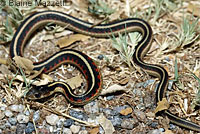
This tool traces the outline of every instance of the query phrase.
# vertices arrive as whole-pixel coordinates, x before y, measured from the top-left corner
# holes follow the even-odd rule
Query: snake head
[[[29,100],[40,100],[45,98],[51,95],[49,94],[51,93],[49,88],[48,85],[43,85],[41,86],[32,86],[32,87],[26,94],[25,98]]]

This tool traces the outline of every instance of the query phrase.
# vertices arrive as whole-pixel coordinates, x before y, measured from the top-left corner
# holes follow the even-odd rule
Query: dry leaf
[[[84,41],[90,37],[85,35],[79,34],[72,34],[74,35],[69,35],[71,36],[64,37],[57,41],[57,45],[61,48],[67,47],[75,42],[80,41]]]
[[[120,86],[121,85],[126,85],[129,81],[129,79],[127,78],[125,78],[119,81]]]
[[[160,100],[157,104],[157,106],[155,110],[155,114],[160,111],[165,110],[169,108],[169,104],[167,100],[165,99],[167,98],[163,98],[161,102]]]
[[[47,41],[50,40],[55,39],[54,35],[49,34],[45,35],[45,37],[43,39],[43,41]]]
[[[13,73],[7,68],[9,67],[3,64],[1,64],[0,67],[0,72],[5,75],[5,74],[9,74],[9,75]]]
[[[115,85],[112,85],[106,89],[101,92],[101,95],[104,95],[112,93],[119,91],[126,91],[128,90],[124,87],[117,84],[113,84]]]
[[[2,64],[6,65],[7,64],[7,60],[5,59],[0,58],[0,64]]]
[[[32,71],[34,67],[33,64],[34,63],[30,60],[26,58],[18,56],[16,56],[13,58],[18,67],[20,67],[26,70],[27,71]]]
[[[91,134],[98,134],[99,130],[99,127],[97,127],[92,129],[88,132]]]
[[[83,83],[83,80],[80,75],[78,75],[70,79],[67,79],[66,81],[72,89],[74,89],[81,86],[81,83]]]
[[[104,130],[105,132],[105,134],[112,134],[115,130],[110,120],[108,120],[102,113],[99,117],[99,120],[98,121]]]
[[[196,16],[200,17],[200,6],[199,8],[200,5],[196,5],[189,3],[188,8],[187,6],[187,10],[195,16]]]
[[[126,116],[127,115],[131,113],[132,113],[132,108],[131,107],[127,107],[129,108],[123,109],[121,110],[120,113],[121,114]]]
[[[48,75],[44,74],[42,74],[41,77],[41,79],[45,79],[46,78],[51,82],[53,82],[53,78]]]
[[[38,71],[33,71],[33,74],[28,77],[29,79],[33,79],[37,77],[42,74],[44,67]]]

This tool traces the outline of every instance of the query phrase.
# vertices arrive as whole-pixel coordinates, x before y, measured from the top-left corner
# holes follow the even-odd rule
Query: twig
[[[50,108],[47,106],[37,102],[34,102],[30,103],[26,102],[27,104],[36,106],[41,107],[50,112],[61,116],[66,117],[78,122],[87,125],[85,126],[95,127],[99,126],[85,121],[83,121],[81,120],[71,116],[64,113],[61,113],[61,112],[54,109]]]

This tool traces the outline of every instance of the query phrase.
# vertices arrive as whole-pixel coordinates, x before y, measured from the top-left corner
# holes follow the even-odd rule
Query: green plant
[[[141,34],[137,32],[130,33],[127,35],[126,31],[124,35],[123,35],[119,33],[118,36],[119,38],[117,39],[113,34],[112,37],[112,46],[118,51],[119,51],[121,57],[124,62],[127,63],[127,64],[131,69],[134,64],[132,60],[132,59],[134,52],[135,47],[139,41],[141,37]],[[130,41],[127,40],[130,39]]]
[[[155,14],[153,20],[154,24],[156,22],[158,18],[167,12],[175,10],[177,6],[176,5],[175,3],[170,0],[153,0],[153,2],[155,5]]]
[[[89,5],[88,10],[88,11],[93,14],[99,16],[100,15],[104,15],[106,18],[109,14],[110,16],[113,12],[114,14],[115,9],[110,8],[107,4],[100,0],[89,0],[90,7]]]

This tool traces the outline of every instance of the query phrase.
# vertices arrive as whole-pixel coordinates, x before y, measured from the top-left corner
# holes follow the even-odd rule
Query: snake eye
[[[37,93],[35,93],[35,97],[38,98],[40,98],[41,94]]]

